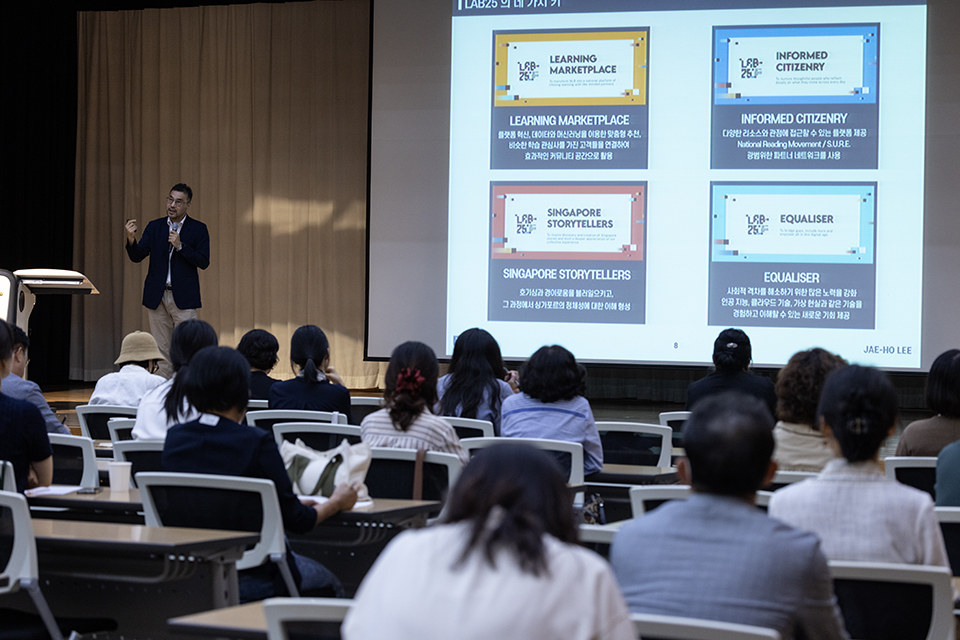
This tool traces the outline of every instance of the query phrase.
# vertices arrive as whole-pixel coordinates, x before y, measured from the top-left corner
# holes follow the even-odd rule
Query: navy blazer
[[[204,223],[187,216],[180,230],[181,249],[173,251],[170,263],[170,270],[174,301],[179,309],[195,309],[201,307],[198,269],[206,269],[209,265],[210,244],[208,230]],[[165,291],[170,243],[167,217],[162,217],[149,222],[138,243],[126,244],[127,253],[133,262],[138,263],[152,254],[145,280],[142,304],[149,309],[157,309]]]

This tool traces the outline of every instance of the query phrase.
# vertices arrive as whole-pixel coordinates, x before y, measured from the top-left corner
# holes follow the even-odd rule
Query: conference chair
[[[136,418],[137,407],[114,405],[92,405],[88,404],[79,406],[76,409],[82,436],[95,440],[107,440],[111,439],[110,433],[107,424],[111,418]]]
[[[441,418],[449,423],[454,429],[460,439],[482,437],[487,437],[491,438],[496,436],[492,422],[484,420],[449,416],[441,416]]]
[[[0,637],[21,639],[28,638],[50,638],[60,640],[72,630],[82,633],[97,631],[111,631],[116,629],[116,623],[111,620],[97,619],[56,619],[42,593],[39,576],[37,551],[29,509],[25,497],[15,492],[0,491],[0,567],[0,574],[7,580],[0,580],[0,597],[22,590],[28,594],[38,615],[11,609],[0,609]]]
[[[323,598],[271,598],[263,601],[263,609],[267,625],[267,640],[290,640],[296,638],[309,637],[314,640],[339,639],[341,622],[353,604],[351,599]]]
[[[815,472],[783,471],[778,470],[774,475],[769,485],[765,489],[769,491],[774,491],[790,484],[808,479],[817,477],[819,474]]]
[[[536,448],[548,451],[556,455],[562,469],[568,473],[568,483],[572,485],[583,485],[584,478],[583,448],[581,444],[558,440],[534,438],[509,438],[495,437],[493,438],[470,438],[461,440],[461,446],[472,456],[475,450],[508,443],[519,444],[526,444]]]
[[[100,486],[99,473],[96,464],[96,458],[93,440],[88,437],[49,433],[48,436],[53,454],[54,469],[53,474],[53,484],[79,486],[89,488]]]
[[[941,507],[937,506],[935,510],[940,526],[944,541],[953,576],[960,576],[960,507]]]
[[[120,461],[131,462],[131,476],[130,483],[132,488],[137,488],[136,475],[143,472],[163,471],[162,454],[165,440],[157,439],[145,439],[118,442],[114,444],[114,461]]]
[[[269,401],[264,399],[249,399],[247,405],[248,411],[253,410],[265,410],[269,408]]]
[[[880,563],[830,561],[829,565],[838,602],[849,636],[861,640],[954,640],[953,596],[950,571],[943,567]]]
[[[673,500],[686,500],[691,492],[691,487],[687,485],[642,485],[630,487],[629,494],[633,518],[641,517],[652,511],[664,503]]]
[[[147,526],[160,526],[215,529],[234,531],[259,531],[260,541],[246,552],[236,564],[237,571],[258,567],[269,561],[276,565],[290,596],[298,597],[299,593],[289,565],[281,512],[274,482],[267,479],[205,474],[157,472],[144,472],[137,475]]]
[[[111,441],[115,444],[122,441],[129,441],[133,440],[132,431],[136,423],[135,418],[111,418],[107,423],[107,427],[109,432]]]
[[[935,499],[936,467],[937,457],[918,457],[914,456],[902,457],[885,457],[884,462],[886,476],[907,485],[927,492]]]
[[[273,425],[272,430],[279,448],[284,440],[294,442],[298,439],[302,440],[305,445],[315,450],[324,451],[335,448],[345,439],[352,445],[361,442],[360,430],[359,426],[327,423],[307,422],[281,422]]]
[[[351,413],[355,424],[359,425],[366,416],[377,411],[383,407],[384,399],[381,397],[362,397],[364,396],[355,397],[351,396],[350,402],[351,406]]]
[[[339,412],[334,412],[303,410],[289,410],[267,409],[269,410],[247,411],[246,416],[247,425],[258,427],[270,432],[274,424],[286,422],[314,422],[347,425],[347,415]]]
[[[371,447],[371,462],[364,481],[372,498],[408,499],[414,497],[417,450],[381,447]],[[458,455],[443,452],[425,451],[422,464],[421,500],[443,500],[451,487],[456,483],[462,469],[462,464]]]
[[[682,430],[684,424],[691,414],[689,411],[674,411],[672,412],[661,412],[659,415],[659,423],[664,426],[670,426],[673,430],[673,442],[678,445],[682,442]]]
[[[17,493],[17,489],[16,484],[15,471],[11,462],[4,460],[0,460],[0,490]]]
[[[778,631],[761,627],[702,619],[638,613],[631,613],[631,619],[635,633],[643,640],[780,640],[781,636]]]
[[[600,435],[604,462],[607,463],[671,467],[672,428],[668,426],[639,423],[598,421],[596,425]]]

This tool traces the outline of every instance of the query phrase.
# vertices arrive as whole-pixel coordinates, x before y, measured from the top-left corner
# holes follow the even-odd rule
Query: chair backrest
[[[495,437],[493,423],[489,421],[470,418],[465,418],[449,416],[441,416],[441,418],[449,423],[455,430],[459,438],[463,439],[467,438],[484,437]]]
[[[941,640],[954,638],[953,598],[950,571],[943,567],[898,564],[830,561],[830,566],[835,592],[850,637],[865,640],[879,640],[889,638],[900,640]]]
[[[137,407],[133,407],[114,405],[86,405],[77,406],[76,411],[80,426],[82,436],[95,440],[106,440],[111,439],[107,423],[111,417],[136,417]]]
[[[4,491],[17,492],[15,473],[14,467],[10,461],[0,460],[0,477],[2,477],[2,482],[0,482],[0,490]]]
[[[410,499],[412,495],[417,451],[412,449],[371,447],[371,461],[365,481],[371,497],[380,498]],[[462,468],[462,463],[457,455],[449,453],[426,451],[423,464],[422,500],[441,500],[458,479]]]
[[[247,425],[258,427],[271,432],[274,424],[285,422],[310,422],[329,423],[347,425],[347,415],[339,412],[334,412],[303,410],[287,410],[270,409],[266,410],[248,411],[246,415]]]
[[[927,492],[935,499],[936,467],[937,457],[924,457],[911,456],[907,457],[888,457],[884,459],[885,472],[887,477]]]
[[[136,423],[136,418],[112,418],[107,421],[107,426],[110,436],[111,441],[115,444],[122,441],[133,441],[132,431]]]
[[[683,425],[690,416],[692,412],[688,411],[673,411],[671,412],[661,412],[659,415],[659,423],[664,426],[669,426],[674,429],[674,432],[681,432]]]
[[[816,478],[819,474],[815,472],[783,471],[778,470],[774,475],[769,485],[765,489],[770,491],[774,491],[790,484],[811,478]]]
[[[631,487],[629,492],[632,514],[634,518],[643,516],[666,502],[673,500],[684,500],[689,497],[691,490],[690,485],[641,485]]]
[[[269,598],[262,603],[267,625],[267,640],[289,640],[293,637],[309,637],[316,640],[340,637],[340,625],[354,602],[349,599],[327,598]]]
[[[285,439],[291,442],[301,439],[307,447],[320,451],[336,448],[344,438],[352,445],[361,442],[360,426],[311,422],[283,422],[274,424],[272,428],[278,448]]]
[[[631,618],[635,634],[644,640],[652,639],[669,640],[780,640],[781,636],[777,630],[760,627],[701,619],[650,614],[632,613]]]
[[[960,576],[960,507],[935,507],[936,513],[944,539],[945,545],[953,576]]]
[[[85,487],[96,487],[100,485],[93,440],[88,437],[49,433],[48,436],[53,454],[54,469],[53,474],[53,484],[74,485]]]
[[[271,555],[284,555],[286,551],[282,519],[276,489],[273,482],[267,479],[207,474],[156,472],[141,472],[137,477],[147,526],[167,526],[216,529],[236,531],[260,531],[260,541],[245,553],[236,564],[238,570],[261,566]]]
[[[525,444],[551,452],[558,456],[558,461],[563,469],[569,469],[568,483],[574,485],[582,485],[584,481],[583,454],[583,448],[581,444],[557,440],[533,438],[508,438],[496,437],[494,438],[471,438],[461,440],[461,445],[471,455],[476,450],[506,443]]]
[[[597,421],[596,426],[600,434],[604,462],[608,463],[670,467],[673,429],[669,426],[627,422]]]
[[[114,455],[114,460],[131,462],[131,486],[137,489],[136,474],[144,472],[163,471],[162,454],[165,440],[157,439],[136,440],[116,442],[113,447]]]
[[[265,410],[269,408],[269,401],[265,399],[248,399],[247,410]]]
[[[377,411],[383,407],[384,399],[381,397],[365,397],[361,396],[357,397],[351,396],[350,400],[351,406],[351,413],[355,424],[359,425],[366,416]]]

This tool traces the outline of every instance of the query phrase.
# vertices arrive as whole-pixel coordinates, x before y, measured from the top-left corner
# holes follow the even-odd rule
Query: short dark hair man
[[[144,282],[143,305],[147,308],[151,331],[164,358],[160,363],[158,374],[168,379],[172,374],[169,357],[170,337],[175,326],[184,320],[197,318],[196,309],[201,307],[198,270],[209,267],[210,243],[206,224],[186,216],[192,200],[192,189],[184,183],[178,183],[172,187],[166,201],[166,217],[153,220],[146,227],[138,243],[135,236],[137,230],[136,219],[130,219],[125,222],[126,250],[132,262],[138,263],[151,255],[148,272]]]
[[[37,384],[24,378],[26,371],[26,366],[29,360],[28,353],[30,341],[26,333],[17,325],[9,324],[13,337],[14,344],[10,372],[2,381],[3,394],[16,399],[26,401],[35,406],[39,409],[48,433],[70,434],[69,429],[57,419]]]
[[[755,492],[772,478],[777,466],[770,460],[774,448],[772,416],[760,399],[731,391],[701,400],[684,426],[685,457],[679,461],[680,480],[693,486],[690,499],[670,502],[625,525],[615,539],[611,551],[611,562],[631,611],[733,622],[776,629],[785,640],[793,639],[796,628],[802,628],[808,640],[847,638],[834,597],[829,569],[816,537],[771,518],[755,507]]]

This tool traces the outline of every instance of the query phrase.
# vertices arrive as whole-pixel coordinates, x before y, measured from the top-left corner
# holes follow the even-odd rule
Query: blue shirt
[[[21,378],[13,373],[9,373],[2,381],[2,393],[8,397],[28,402],[33,405],[39,410],[44,423],[46,432],[70,435],[69,429],[58,420],[43,396],[39,387],[36,383]]]

